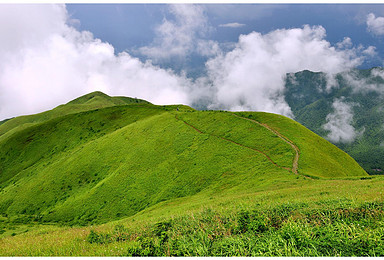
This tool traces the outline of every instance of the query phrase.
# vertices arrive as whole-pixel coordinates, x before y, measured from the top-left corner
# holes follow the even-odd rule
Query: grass
[[[231,113],[222,112],[220,113],[213,111],[203,112],[187,113],[180,116],[179,117],[186,122],[191,124],[205,133],[215,136],[218,136],[238,143],[247,147],[261,151],[271,158],[273,162],[282,167],[288,168],[292,167],[292,160],[294,156],[294,152],[289,145],[279,139],[275,134],[256,124],[236,117]]]
[[[71,114],[103,108],[108,107],[125,105],[130,104],[151,104],[144,100],[134,98],[124,97],[111,97],[101,92],[96,91],[83,96],[76,99],[64,105],[61,105],[51,110],[34,115],[20,116],[12,119],[4,120],[0,122],[0,141],[2,140],[1,137],[4,134],[15,128],[24,128],[23,125],[29,126],[33,124],[40,123],[59,117]]]
[[[307,209],[308,205],[304,203],[293,204],[287,203],[271,209],[261,210],[257,208],[230,213],[221,213],[209,208],[197,214],[175,218],[167,222],[159,222],[143,231],[136,240],[138,243],[132,245],[125,253],[129,256],[258,256],[376,256],[384,254],[382,237],[383,227],[382,222],[384,214],[382,203],[366,203],[354,207],[341,205],[341,209],[336,210],[322,209]],[[108,243],[112,241],[118,241],[122,237],[129,240],[135,233],[128,230],[122,234],[115,232],[106,236],[92,231],[88,236],[88,243]],[[367,234],[365,229],[370,229],[371,233]]]
[[[311,256],[383,256],[382,247],[384,195],[381,188],[384,183],[383,177],[375,177],[371,179],[331,180],[317,180],[299,179],[298,184],[290,183],[281,188],[272,190],[267,187],[256,192],[247,190],[235,191],[227,195],[203,193],[190,197],[176,199],[161,203],[145,210],[134,216],[102,225],[83,227],[68,227],[42,226],[28,232],[6,237],[0,240],[0,256],[50,256],[54,255],[73,256],[185,255],[190,256]]]
[[[300,150],[299,171],[303,174],[320,177],[335,177],[358,176],[366,175],[364,170],[346,153],[338,149],[332,144],[324,139],[320,138],[314,133],[310,131],[298,123],[285,117],[278,115],[271,116],[269,113],[240,112],[239,115],[253,119],[257,121],[263,122],[270,126],[282,134],[286,136],[296,144]],[[339,155],[343,152],[343,156]]]
[[[36,256],[57,255],[227,255],[319,255],[356,254],[352,246],[349,252],[325,251],[314,241],[310,242],[312,251],[292,244],[305,238],[290,239],[287,235],[301,229],[308,230],[308,237],[317,232],[308,221],[310,214],[327,214],[339,210],[338,206],[352,212],[360,210],[367,202],[383,202],[382,190],[383,178],[369,177],[351,157],[294,121],[274,114],[250,112],[196,111],[184,105],[158,106],[121,97],[111,98],[101,93],[91,93],[59,108],[72,113],[35,115],[31,122],[14,118],[1,125],[3,133],[0,137],[0,221],[0,255],[32,255]],[[381,209],[375,208],[378,212],[371,220],[381,226]],[[298,150],[298,172],[293,171],[296,156],[295,146]],[[262,252],[260,245],[275,245]],[[253,233],[259,228],[264,230],[259,237]],[[72,106],[82,107],[81,111],[70,110]],[[280,218],[278,227],[271,219]],[[289,211],[279,212],[280,207],[285,209],[289,205]],[[370,254],[380,254],[379,251],[366,251]],[[371,226],[372,233],[381,231]],[[101,107],[92,110],[94,103]],[[324,224],[321,228],[332,230]],[[224,225],[216,226],[217,220]],[[336,223],[343,224],[336,217]]]

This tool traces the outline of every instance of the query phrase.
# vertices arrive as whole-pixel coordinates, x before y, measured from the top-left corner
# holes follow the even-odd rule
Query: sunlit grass
[[[384,180],[381,176],[370,179],[340,180],[298,180],[298,184],[291,183],[284,188],[272,190],[266,188],[257,192],[234,191],[226,196],[205,193],[160,203],[128,218],[98,226],[73,228],[63,227],[50,227],[42,226],[29,232],[3,238],[0,243],[0,255],[31,255],[40,256],[45,255],[124,256],[129,255],[133,248],[142,248],[143,239],[136,240],[141,237],[151,240],[158,248],[151,254],[170,255],[178,253],[185,255],[244,255],[309,256],[323,256],[384,255],[381,251],[384,214],[383,210],[384,194],[382,190]],[[152,232],[158,222],[172,222],[172,228],[168,235],[173,242],[174,251],[162,251],[158,237]],[[245,223],[246,229],[239,233],[239,218],[247,218],[247,213],[252,219],[265,217],[265,224],[268,230],[259,235],[247,229],[258,228],[249,221]],[[109,234],[112,240],[101,243],[90,243],[87,239],[92,230],[98,234]],[[128,240],[117,242],[115,228],[123,225]],[[212,234],[219,234],[213,244],[208,243]],[[324,235],[320,240],[315,236]],[[275,219],[276,223],[272,224],[271,219]],[[277,221],[280,226],[275,228]]]
[[[157,106],[143,102],[125,105],[125,98],[112,98],[98,94],[83,97],[60,107],[60,111],[70,111],[70,105],[83,107],[77,113],[47,114],[28,123],[9,120],[0,126],[12,126],[0,139],[0,249],[0,255],[68,256],[151,255],[338,255],[355,254],[356,251],[325,251],[313,241],[309,248],[296,244],[306,237],[290,238],[288,234],[295,234],[301,229],[309,231],[304,236],[311,238],[317,231],[307,224],[308,214],[335,214],[341,209],[354,212],[370,202],[384,202],[382,190],[384,179],[379,177],[370,178],[348,155],[294,121],[274,114],[250,112],[196,111],[184,105]],[[367,230],[357,227],[356,236],[371,242],[378,237],[382,221],[380,208],[370,221],[376,223]],[[262,222],[263,235],[255,235],[256,223],[239,224],[239,218],[249,218]],[[289,141],[299,148],[298,175],[292,170],[296,151]],[[324,224],[321,228],[337,236],[338,230]],[[336,217],[336,223],[342,231],[347,227]],[[364,237],[365,230],[374,233],[373,237]],[[281,218],[277,224],[270,219]],[[372,255],[381,252],[367,251]],[[90,109],[95,104],[101,108]]]

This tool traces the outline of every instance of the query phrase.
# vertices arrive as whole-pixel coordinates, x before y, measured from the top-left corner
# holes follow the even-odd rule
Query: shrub
[[[250,218],[249,213],[250,212],[246,211],[243,210],[238,213],[238,219],[237,217],[238,224],[237,231],[240,233],[244,233],[248,231],[248,226],[250,222]]]
[[[160,240],[160,244],[163,244],[168,241],[169,235],[168,236],[168,231],[171,227],[171,221],[167,221],[169,222],[159,222],[154,225],[153,232]]]
[[[128,240],[130,236],[128,230],[122,225],[116,225],[114,229],[113,238],[113,240],[118,242],[123,241],[124,241]]]
[[[89,235],[87,237],[87,241],[90,243],[95,243],[102,244],[112,242],[109,235],[107,234],[99,233],[95,232],[97,231],[91,230]]]
[[[160,254],[160,249],[158,245],[154,242],[153,238],[149,237],[141,236],[136,239],[139,244],[128,248],[127,255],[128,256],[159,256]]]

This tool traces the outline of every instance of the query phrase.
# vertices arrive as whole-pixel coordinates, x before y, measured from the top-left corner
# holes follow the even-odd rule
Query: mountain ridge
[[[67,103],[63,105],[60,105],[51,110],[32,115],[19,116],[15,118],[7,119],[0,122],[0,137],[6,132],[14,128],[14,127],[29,123],[40,123],[59,116],[64,116],[68,114],[81,112],[91,110],[112,106],[135,104],[151,104],[150,102],[135,98],[121,97],[111,97],[99,91],[96,91],[82,96]]]
[[[194,197],[201,193],[218,189],[225,193],[235,187],[256,187],[261,184],[250,176],[260,176],[277,182],[292,181],[296,178],[311,179],[356,176],[366,176],[365,172],[351,157],[291,119],[270,113],[254,112],[197,111],[187,106],[180,105],[158,106],[145,102],[122,105],[120,97],[115,105],[67,114],[57,113],[55,117],[44,120],[35,115],[33,123],[23,123],[8,130],[0,138],[0,158],[4,163],[0,165],[0,215],[11,217],[35,218],[42,222],[86,225],[105,222],[133,215],[160,202],[185,197]],[[61,106],[60,110],[67,111],[74,105],[87,105],[81,109],[90,108],[89,104],[96,100],[100,102],[100,96],[110,104],[107,94],[91,93]]]
[[[327,90],[327,82],[326,75],[321,72],[302,71],[296,73],[288,74],[285,87],[285,100],[291,108],[296,120],[317,134],[325,138],[330,134],[329,130],[325,130],[323,127],[328,121],[327,116],[333,113],[336,113],[334,104],[344,104],[344,108],[349,109],[350,122],[344,122],[354,128],[353,129],[356,135],[353,141],[344,141],[330,140],[335,145],[349,154],[370,174],[379,174],[378,170],[384,169],[384,162],[382,159],[384,155],[384,149],[379,140],[384,140],[383,115],[382,108],[384,85],[383,73],[384,69],[379,67],[362,70],[353,70],[350,72],[343,72],[335,75],[336,85]]]

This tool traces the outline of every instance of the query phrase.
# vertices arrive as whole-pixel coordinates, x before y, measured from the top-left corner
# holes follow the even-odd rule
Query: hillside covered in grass
[[[79,112],[103,108],[107,107],[131,104],[151,104],[144,100],[134,98],[124,97],[110,97],[105,94],[101,92],[92,92],[92,93],[82,96],[64,105],[61,105],[51,110],[37,114],[33,115],[24,116],[20,116],[16,118],[11,119],[7,119],[0,122],[0,137],[7,132],[10,133],[12,129],[16,128],[21,128],[30,126],[32,124],[43,122],[51,119],[69,114],[79,113]]]
[[[316,187],[316,181],[323,183],[331,179],[350,178],[358,180],[366,178],[367,174],[350,156],[296,122],[285,117],[268,113],[249,112],[197,111],[184,105],[157,106],[141,100],[118,97],[110,97],[98,91],[41,114],[11,119],[0,125],[0,221],[5,237],[18,234],[30,229],[45,230],[41,225],[87,226],[127,219],[152,219],[151,211],[157,212],[155,219],[183,212],[194,212],[202,206],[223,208],[229,200],[233,208],[238,208],[250,194],[274,194],[294,188]],[[17,236],[0,241],[0,253],[4,240],[11,244]],[[33,225],[29,229],[22,225]],[[95,242],[99,241],[96,233]]]

